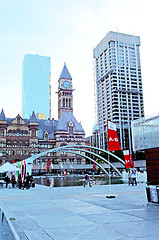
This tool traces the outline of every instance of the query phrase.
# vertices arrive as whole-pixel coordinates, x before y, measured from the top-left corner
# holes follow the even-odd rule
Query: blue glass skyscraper
[[[23,118],[30,118],[31,115],[33,111],[40,117],[38,118],[50,118],[51,116],[51,77],[50,66],[51,64],[50,57],[43,56],[37,55],[28,54],[24,56],[23,64],[22,79],[22,114]]]

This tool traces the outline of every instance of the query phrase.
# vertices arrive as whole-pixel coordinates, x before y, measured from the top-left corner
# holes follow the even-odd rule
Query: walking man
[[[85,176],[85,180],[86,180],[84,184],[84,188],[86,185],[87,184],[89,184],[90,187],[92,187],[90,181],[89,175],[87,173]]]
[[[134,184],[137,185],[136,176],[136,171],[132,170],[132,186],[134,186]]]

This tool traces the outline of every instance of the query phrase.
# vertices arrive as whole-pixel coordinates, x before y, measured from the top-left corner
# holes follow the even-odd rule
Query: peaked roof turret
[[[59,80],[62,79],[68,79],[72,80],[72,78],[67,68],[65,63],[64,62],[64,66],[61,74]]]
[[[32,116],[30,118],[30,122],[38,122],[37,118],[34,111],[33,110]]]
[[[0,114],[0,119],[1,121],[5,121],[6,119],[3,109],[2,107],[2,110]]]

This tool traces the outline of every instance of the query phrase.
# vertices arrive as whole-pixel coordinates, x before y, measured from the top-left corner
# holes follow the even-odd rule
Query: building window
[[[31,133],[31,137],[36,137],[36,130],[32,130]]]
[[[69,97],[69,108],[71,108],[71,99]]]
[[[66,97],[66,109],[68,106],[68,99]]]
[[[63,98],[63,107],[65,107],[65,98]]]
[[[69,134],[73,134],[73,126],[69,126]]]
[[[48,141],[48,134],[46,133],[44,137],[44,140],[47,141]]]
[[[20,117],[18,117],[17,120],[17,124],[20,124]]]
[[[0,136],[4,136],[4,130],[2,128],[0,131]]]
[[[77,164],[81,164],[81,159],[77,159]]]

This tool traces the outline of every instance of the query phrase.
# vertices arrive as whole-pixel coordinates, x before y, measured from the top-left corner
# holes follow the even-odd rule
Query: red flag
[[[16,163],[14,162],[16,161],[12,160],[12,164]]]
[[[130,167],[134,168],[134,164],[132,156],[132,154],[130,154]]]
[[[107,122],[108,136],[108,147],[109,151],[114,151],[121,150],[121,149],[118,137],[116,128],[116,124],[110,121]]]
[[[47,170],[49,170],[50,166],[50,160],[48,160],[47,163]]]
[[[94,164],[93,162],[93,170],[95,170],[96,166],[95,162]],[[95,161],[97,161],[96,159]]]
[[[94,162],[93,164],[93,170],[95,170],[95,168],[96,164]]]
[[[130,166],[130,159],[129,150],[125,150],[123,151],[124,155],[125,163],[126,168],[130,168],[131,164]]]

